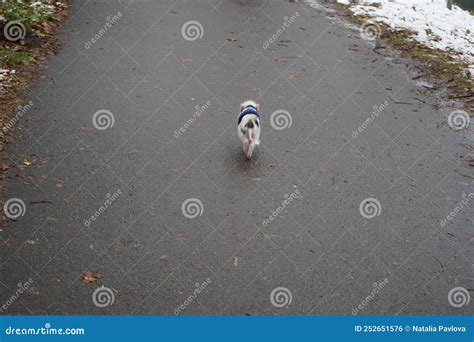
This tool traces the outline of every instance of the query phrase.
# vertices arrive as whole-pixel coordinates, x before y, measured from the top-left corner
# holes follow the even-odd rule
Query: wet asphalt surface
[[[473,290],[473,203],[466,204],[444,225],[439,223],[473,192],[472,171],[466,161],[473,132],[468,129],[453,131],[446,120],[452,109],[420,91],[404,63],[372,51],[373,45],[322,4],[231,0],[225,1],[74,1],[61,35],[63,46],[24,99],[34,103],[17,126],[16,141],[7,148],[8,158],[15,166],[4,200],[17,197],[25,203],[25,212],[1,230],[0,297],[7,307],[2,314],[312,314],[350,314],[360,305],[359,314],[472,314],[473,300],[458,308],[449,304],[449,291],[456,287]],[[261,104],[262,142],[249,162],[243,157],[236,129],[239,102],[252,98]],[[94,127],[93,114],[104,109],[113,115],[113,125],[104,130]],[[361,216],[360,203],[370,197],[380,202],[373,219]],[[197,20],[197,39],[182,33],[183,24]],[[10,303],[9,299],[31,278],[28,288]],[[98,278],[84,284],[84,273],[95,271]],[[108,290],[97,307],[96,288]],[[271,123],[271,114],[280,109],[284,117]],[[358,134],[353,132],[372,117]]]

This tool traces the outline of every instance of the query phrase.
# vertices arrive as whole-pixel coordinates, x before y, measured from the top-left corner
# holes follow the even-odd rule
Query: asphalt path
[[[331,7],[322,3],[248,0],[210,1],[75,1],[61,32],[62,47],[24,98],[34,103],[17,124],[15,143],[8,146],[11,180],[3,200],[20,199],[20,215],[0,231],[0,288],[3,314],[301,314],[472,314],[474,279],[472,173],[466,160],[472,131],[450,129],[447,119],[452,110],[434,96],[425,95],[404,61],[389,56],[387,49],[373,50],[374,42],[364,38]],[[239,103],[249,98],[261,103],[262,140],[250,162],[244,158],[236,130]]]

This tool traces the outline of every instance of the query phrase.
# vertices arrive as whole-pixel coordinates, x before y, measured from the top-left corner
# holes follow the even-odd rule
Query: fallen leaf
[[[294,74],[292,73],[289,73],[288,78],[288,80],[295,80],[299,78]]]
[[[288,60],[284,58],[275,58],[274,61],[282,63],[288,63]]]
[[[186,236],[182,234],[179,234],[177,237],[178,240],[181,241],[187,241],[189,238]]]
[[[474,238],[473,236],[470,240],[470,243],[473,244],[474,244]]]
[[[28,166],[32,164],[33,162],[34,161],[29,161],[25,158],[23,162],[23,164]]]
[[[40,293],[38,288],[34,287],[28,287],[30,288],[26,289],[26,292],[33,295],[39,295],[39,293]]]
[[[81,127],[80,130],[82,134],[95,134],[97,130],[95,128],[91,127]]]
[[[84,283],[94,283],[98,281],[102,276],[100,273],[96,272],[85,272],[81,280]]]
[[[64,186],[64,181],[58,181],[60,182],[56,183],[56,187],[61,188]]]
[[[163,255],[161,256],[160,257],[160,261],[164,261],[168,260],[169,256],[167,255]]]
[[[4,245],[8,246],[10,241],[14,240],[13,239],[11,236],[6,239],[2,240],[0,238],[0,245]]]
[[[234,266],[237,267],[238,265],[238,263],[239,257],[234,256],[233,258],[234,260]]]
[[[10,167],[9,165],[5,164],[0,164],[0,171],[3,172],[7,171]]]
[[[183,60],[182,58],[182,62],[188,64],[192,63],[193,62],[193,58],[184,58]]]

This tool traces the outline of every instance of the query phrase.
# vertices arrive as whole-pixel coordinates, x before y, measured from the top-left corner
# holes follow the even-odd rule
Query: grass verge
[[[39,1],[34,2],[13,0],[0,0],[0,127],[0,191],[4,186],[5,182],[1,181],[8,178],[8,170],[16,165],[11,165],[4,151],[5,144],[9,143],[14,141],[13,130],[22,128],[22,121],[28,119],[25,108],[30,110],[31,104],[23,106],[23,95],[39,71],[44,60],[50,55],[56,52],[58,47],[57,34],[62,19],[67,15],[68,7],[68,0],[58,0],[53,2]],[[9,32],[8,27],[15,26],[15,30]]]
[[[418,42],[413,38],[414,32],[407,30],[395,30],[382,23],[376,23],[382,30],[380,38],[387,46],[395,48],[400,53],[403,58],[414,60],[420,75],[422,75],[439,89],[446,89],[444,96],[450,99],[458,99],[462,100],[464,109],[473,113],[474,105],[474,81],[468,70],[468,65],[459,59],[452,53],[445,51],[430,48],[423,44]],[[360,25],[368,22],[371,18],[359,15],[354,15],[350,9],[351,5],[346,5],[336,4],[343,9],[345,15],[352,21]]]

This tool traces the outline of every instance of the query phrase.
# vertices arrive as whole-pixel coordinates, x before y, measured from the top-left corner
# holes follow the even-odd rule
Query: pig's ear
[[[241,112],[244,108],[244,104],[242,102],[240,105],[240,110]]]
[[[256,108],[258,112],[259,110],[259,106],[260,108],[259,104],[256,104]]]

